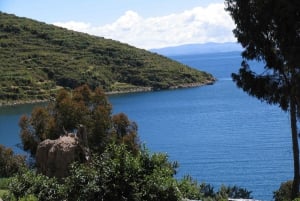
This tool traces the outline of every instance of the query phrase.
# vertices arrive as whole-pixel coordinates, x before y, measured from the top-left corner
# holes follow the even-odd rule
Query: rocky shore
[[[127,90],[120,90],[108,92],[106,92],[106,95],[114,95],[118,94],[133,93],[146,92],[155,91],[159,91],[159,89],[155,89],[152,87],[139,87],[135,88]],[[184,88],[190,88],[199,87],[207,85],[211,85],[215,83],[216,79],[211,79],[213,80],[208,80],[207,82],[203,83],[193,83],[181,84],[176,86],[172,86],[168,89],[165,90],[170,90]]]
[[[1,101],[0,99],[0,107],[3,106],[13,106],[26,104],[30,104],[43,103],[51,101],[49,99],[45,99],[41,100],[37,99],[35,100],[17,100],[5,101]]]
[[[26,104],[30,104],[43,103],[51,101],[52,100],[46,99],[42,99],[44,100],[35,99],[37,100],[12,100],[8,101],[0,100],[0,107],[3,106],[13,106]],[[113,95],[131,93],[148,92],[153,91],[157,91],[160,89],[155,89],[152,87],[136,87],[138,88],[134,88],[126,90],[119,90],[107,92],[104,93],[107,95]],[[207,82],[203,83],[191,83],[183,84],[175,86],[170,87],[169,89],[174,90],[172,89],[188,88],[199,87],[207,85],[212,85],[217,80],[213,79],[211,80],[207,80]]]
[[[153,88],[151,87],[136,87],[138,88],[134,88],[125,90],[119,90],[107,92],[104,93],[107,95],[112,95],[121,94],[132,93],[147,92],[153,91]]]

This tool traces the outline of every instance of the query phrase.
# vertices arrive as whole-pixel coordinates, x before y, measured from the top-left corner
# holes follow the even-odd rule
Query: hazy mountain
[[[168,56],[179,55],[202,54],[205,53],[230,52],[235,51],[242,51],[242,47],[240,44],[231,42],[226,42],[228,43],[214,43],[194,44],[190,44],[177,46],[161,48],[157,49],[152,49],[149,51]]]

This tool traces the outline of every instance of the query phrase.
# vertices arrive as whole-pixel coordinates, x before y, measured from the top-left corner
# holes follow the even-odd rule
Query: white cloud
[[[53,24],[66,28],[112,39],[127,43],[138,47],[148,49],[194,43],[217,42],[225,42],[236,41],[232,33],[232,29],[234,28],[234,24],[230,16],[224,9],[224,4],[212,4],[206,7],[197,7],[180,13],[172,14],[165,16],[144,18],[134,11],[128,11],[113,23],[102,26],[93,26],[89,23],[77,22],[58,22]]]
[[[64,27],[71,30],[83,32],[88,33],[91,28],[92,28],[90,24],[88,23],[72,21],[68,21],[70,22],[60,22],[52,23],[57,26]]]

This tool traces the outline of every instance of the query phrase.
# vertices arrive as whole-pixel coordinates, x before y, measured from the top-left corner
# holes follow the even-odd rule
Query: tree
[[[299,193],[299,151],[297,129],[297,120],[300,116],[300,48],[300,2],[297,0],[258,0],[242,1],[236,0],[225,0],[226,9],[230,14],[235,22],[236,27],[233,31],[238,41],[245,48],[242,53],[243,61],[239,73],[232,75],[233,79],[237,85],[249,94],[257,98],[270,104],[278,104],[282,110],[289,111],[291,127],[294,165],[294,178],[293,183],[292,198],[295,198]],[[259,74],[253,71],[247,63],[250,60],[263,61],[265,64],[263,73]]]
[[[292,192],[293,181],[286,181],[288,182],[281,183],[280,188],[277,190],[273,192],[273,197],[275,201],[283,201],[290,200],[290,199]]]
[[[120,144],[121,143],[127,145],[127,148],[134,153],[136,153],[140,150],[140,146],[139,139],[137,135],[137,125],[136,123],[129,120],[125,113],[120,113],[115,115],[112,118],[112,123],[113,127],[112,132],[111,132],[115,141]]]
[[[24,167],[25,167],[25,157],[24,157],[20,155],[15,155],[12,149],[6,147],[0,144],[0,178],[6,177],[10,177]]]
[[[60,136],[66,133],[74,133],[82,126],[86,129],[88,145],[91,151],[101,153],[104,151],[106,145],[111,141],[115,140],[115,135],[118,136],[117,142],[127,144],[129,149],[136,151],[139,149],[139,144],[137,136],[137,128],[134,123],[131,122],[125,114],[120,114],[112,115],[111,113],[112,107],[103,91],[99,87],[92,91],[86,84],[69,93],[67,90],[61,90],[57,95],[56,100],[45,107],[38,107],[34,108],[30,116],[22,116],[19,123],[21,130],[21,139],[24,150],[30,152],[33,157],[35,157],[38,144],[45,139],[56,139]],[[113,130],[119,131],[114,134]]]

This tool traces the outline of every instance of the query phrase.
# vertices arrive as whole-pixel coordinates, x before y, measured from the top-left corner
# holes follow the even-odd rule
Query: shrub
[[[180,200],[180,195],[177,186],[176,181],[173,177],[174,173],[173,165],[169,163],[165,155],[159,154],[150,155],[146,150],[143,150],[138,153],[132,153],[124,144],[118,145],[111,143],[100,157],[94,156],[91,162],[87,164],[74,164],[71,171],[71,175],[65,180],[65,185],[67,190],[68,200],[84,200],[88,201],[99,200],[141,200],[153,201],[158,200],[165,201]]]
[[[201,186],[196,182],[198,181],[193,181],[191,176],[184,176],[182,180],[178,181],[178,187],[180,191],[183,198],[191,199],[196,200],[200,200],[202,196],[201,195]]]
[[[252,199],[251,195],[251,191],[248,191],[247,189],[236,186],[228,186],[222,185],[219,190],[216,194],[216,200],[222,200],[230,198],[241,199],[241,198],[246,199]]]
[[[8,186],[11,179],[9,178],[0,178],[0,189],[4,190],[8,189]]]
[[[0,189],[0,198],[6,197],[9,193],[9,191],[8,190],[4,190]]]
[[[3,177],[9,177],[18,172],[20,169],[21,168],[25,166],[25,159],[24,157],[19,155],[15,155],[11,148],[6,148],[6,147],[0,144],[0,178]]]
[[[14,195],[10,193],[6,193],[6,194],[2,196],[3,201],[38,201],[38,198],[34,195],[32,194],[26,195],[22,197],[17,200]]]
[[[291,179],[290,181],[284,182],[281,184],[279,189],[273,193],[273,197],[275,201],[291,201],[292,189],[293,182]]]
[[[30,194],[31,195],[27,195],[19,199],[19,201],[38,201],[38,200],[34,195]]]
[[[213,186],[209,184],[203,183],[199,184],[195,181],[189,176],[185,176],[183,179],[178,182],[178,187],[183,197],[188,199],[208,201],[219,201],[228,200],[228,198],[245,199],[251,199],[251,191],[248,191],[247,189],[235,186],[228,186],[222,185],[219,190],[215,193]]]
[[[22,172],[21,172],[14,177],[12,179],[9,185],[9,190],[17,199],[21,199],[27,195],[35,195],[38,200],[41,201],[62,201],[65,196],[63,185],[59,184],[57,180],[54,178],[49,178],[46,176],[40,174],[36,174],[36,173],[30,170],[26,170]]]

